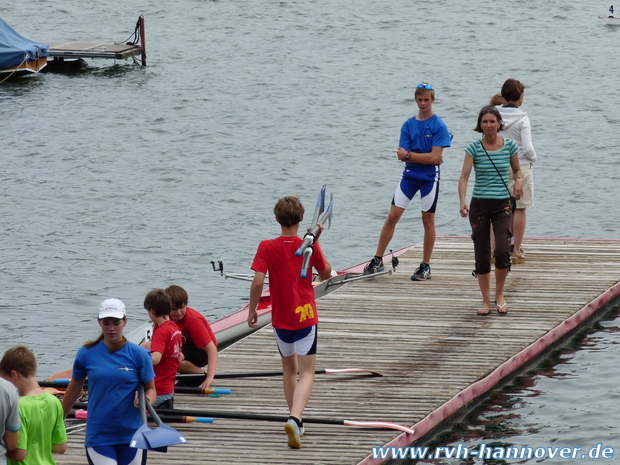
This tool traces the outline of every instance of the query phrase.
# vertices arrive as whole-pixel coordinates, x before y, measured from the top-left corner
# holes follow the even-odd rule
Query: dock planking
[[[187,436],[188,444],[170,447],[167,454],[149,452],[148,464],[340,464],[381,463],[368,457],[373,448],[387,444],[405,446],[422,436],[436,432],[439,425],[458,409],[461,415],[499,381],[507,379],[566,332],[574,331],[613,304],[619,292],[620,241],[553,239],[530,239],[525,242],[527,262],[513,266],[507,280],[505,294],[509,307],[508,315],[477,316],[480,295],[473,271],[473,245],[468,237],[441,237],[437,239],[432,265],[433,280],[413,283],[409,278],[421,259],[421,244],[400,256],[400,265],[396,273],[347,284],[318,301],[320,319],[317,368],[363,367],[383,373],[383,377],[347,374],[317,374],[315,386],[304,416],[344,420],[396,422],[417,429],[414,437],[393,430],[307,423],[302,450],[289,450],[281,422],[219,419],[212,424],[171,424]],[[175,395],[176,408],[230,412],[287,415],[280,377],[216,380],[216,387],[232,389],[234,394],[217,398],[187,395]],[[278,370],[281,364],[270,326],[220,352],[219,371]],[[56,455],[58,465],[85,464],[82,433],[70,435],[70,447],[64,456]],[[558,331],[571,322],[570,329]]]
[[[118,59],[116,60],[126,59],[142,54],[142,49],[139,45],[131,44],[114,44],[96,43],[74,42],[46,42],[49,46],[49,56],[60,58],[97,58]]]

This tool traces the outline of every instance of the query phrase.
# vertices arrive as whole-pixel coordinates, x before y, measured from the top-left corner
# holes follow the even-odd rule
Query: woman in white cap
[[[136,408],[135,399],[139,384],[143,384],[147,400],[153,404],[156,396],[153,367],[150,354],[147,350],[127,340],[122,334],[127,322],[125,306],[119,299],[107,299],[99,306],[98,321],[103,333],[95,340],[88,342],[78,350],[74,362],[71,380],[63,398],[63,408],[66,415],[71,409],[81,393],[86,377],[88,377],[89,406],[85,442],[88,463],[92,465],[142,465],[146,463],[146,451],[129,447],[132,436],[141,425],[140,409]]]

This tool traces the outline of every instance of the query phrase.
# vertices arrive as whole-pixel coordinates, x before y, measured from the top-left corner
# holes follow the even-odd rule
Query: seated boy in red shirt
[[[187,306],[188,302],[187,292],[181,286],[171,285],[164,291],[171,298],[172,306],[170,317],[177,325],[182,333],[183,343],[182,347],[183,357],[178,369],[179,373],[205,373],[205,380],[198,386],[202,388],[209,388],[215,376],[217,365],[218,355],[216,338],[206,318],[197,311]],[[203,366],[208,366],[205,372]]]
[[[149,348],[151,352],[155,375],[155,384],[157,396],[154,406],[162,408],[172,409],[174,405],[174,390],[177,372],[182,355],[181,349],[182,345],[181,331],[175,323],[170,320],[170,314],[172,307],[171,299],[163,289],[155,289],[147,294],[144,301],[144,307],[154,325],[152,337]]]

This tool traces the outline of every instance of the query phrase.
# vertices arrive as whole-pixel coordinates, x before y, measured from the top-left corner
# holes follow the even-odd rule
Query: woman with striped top
[[[519,148],[513,140],[498,136],[498,132],[503,128],[501,115],[494,106],[484,106],[480,112],[475,130],[483,134],[483,138],[467,145],[461,176],[459,180],[458,190],[460,201],[460,213],[462,217],[469,217],[472,230],[475,256],[475,270],[483,300],[481,308],[476,312],[480,315],[487,315],[495,308],[499,314],[507,314],[508,307],[503,295],[504,284],[510,267],[510,248],[512,213],[508,184],[510,168],[512,168],[515,180],[514,197],[519,200],[523,192],[522,177],[517,154]],[[491,305],[490,283],[491,261],[491,243],[490,236],[491,226],[496,239],[494,252],[496,285],[494,306]],[[475,174],[475,182],[470,205],[468,206],[465,199],[468,181],[473,167]]]

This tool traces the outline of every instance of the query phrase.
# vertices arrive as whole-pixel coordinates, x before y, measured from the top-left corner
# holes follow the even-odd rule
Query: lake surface
[[[434,84],[437,94],[434,111],[444,119],[454,136],[452,147],[445,150],[440,200],[436,220],[438,235],[468,235],[469,222],[459,216],[456,188],[466,145],[480,136],[472,130],[479,110],[510,76],[526,83],[524,110],[530,114],[539,161],[535,164],[536,206],[528,212],[527,237],[620,238],[617,203],[619,197],[620,95],[617,91],[619,28],[604,25],[596,16],[607,14],[608,5],[580,0],[572,2],[390,1],[223,1],[181,0],[176,2],[5,0],[0,5],[0,16],[23,35],[37,41],[119,42],[130,37],[139,14],[146,20],[147,67],[94,59],[85,72],[46,75],[0,84],[0,138],[3,142],[0,181],[1,250],[0,255],[0,351],[19,343],[28,344],[38,355],[42,377],[69,367],[78,346],[99,333],[95,321],[98,304],[107,297],[118,297],[127,304],[130,330],[148,319],[141,303],[150,289],[177,283],[188,290],[191,305],[213,320],[238,309],[247,301],[248,283],[224,279],[212,271],[210,261],[223,258],[227,272],[247,273],[259,241],[280,233],[271,210],[279,197],[298,194],[310,214],[323,183],[336,200],[332,227],[322,238],[323,247],[336,270],[370,259],[402,168],[395,155],[402,121],[417,113],[412,91],[421,80]],[[423,240],[417,198],[398,226],[391,248],[397,249]],[[607,377],[619,379],[618,365]]]

